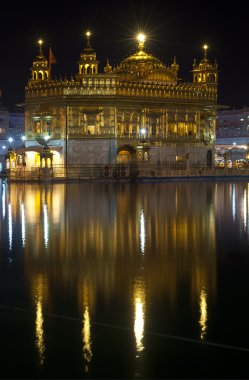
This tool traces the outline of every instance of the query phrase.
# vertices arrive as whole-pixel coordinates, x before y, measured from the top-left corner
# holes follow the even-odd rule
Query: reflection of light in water
[[[58,223],[62,222],[60,220],[61,213],[60,212],[62,207],[63,201],[63,192],[61,187],[59,191],[59,189],[53,190],[53,197],[51,205],[51,214],[53,219],[53,223]]]
[[[207,293],[206,293],[204,288],[202,288],[200,294],[200,317],[199,322],[201,330],[200,338],[203,340],[205,338],[207,327]]]
[[[42,365],[44,362],[44,356],[45,348],[44,339],[43,322],[42,303],[42,296],[40,295],[37,296],[36,307],[36,346],[37,346],[40,358],[40,364]]]
[[[137,280],[134,287],[134,296],[133,294],[134,302],[135,315],[134,318],[134,330],[136,342],[136,348],[137,352],[139,352],[143,351],[144,347],[143,343],[144,333],[144,329],[145,297],[145,292],[144,283],[140,281]]]
[[[2,194],[2,215],[4,219],[6,211],[5,208],[5,203],[6,193],[5,184],[3,184],[2,187],[3,187]]]
[[[9,235],[9,248],[11,251],[12,247],[12,237],[13,233],[12,226],[12,208],[10,202],[8,205],[8,219]]]
[[[247,223],[247,195],[246,190],[244,190],[243,205],[244,222],[244,228],[246,231]]]
[[[47,249],[48,243],[48,213],[47,206],[45,203],[43,208],[44,216],[44,238],[45,246]]]
[[[92,357],[91,344],[91,337],[90,326],[91,328],[90,321],[90,316],[88,306],[85,307],[84,315],[83,326],[82,330],[83,342],[83,356],[87,364],[86,365],[86,372],[88,372],[88,365],[91,361]]]
[[[21,220],[22,236],[22,244],[24,248],[25,245],[25,212],[24,205],[25,204],[21,203]]]
[[[235,199],[236,197],[235,184],[233,184],[232,191],[232,212],[233,220],[235,219],[236,207],[236,199]]]
[[[144,253],[145,245],[145,222],[143,210],[141,210],[140,219],[140,245],[142,253]]]
[[[248,215],[249,201],[249,184],[248,182],[247,195],[247,221],[248,219]],[[249,228],[248,231],[249,233]]]

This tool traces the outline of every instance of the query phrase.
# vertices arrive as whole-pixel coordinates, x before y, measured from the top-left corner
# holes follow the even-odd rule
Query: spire
[[[43,56],[42,47],[43,42],[40,38],[40,40],[38,40],[39,48],[39,52],[40,56]]]
[[[107,62],[105,67],[104,68],[104,72],[107,73],[111,73],[112,71],[112,67],[109,63],[109,59],[107,57]]]
[[[204,53],[204,59],[207,59],[207,53],[208,45],[206,44],[203,45]]]
[[[91,31],[90,33],[89,29],[86,33],[87,43],[87,47],[90,48],[91,47],[90,42]]]
[[[176,61],[176,57],[174,57],[174,60],[172,64],[171,65],[171,70],[176,77],[179,69],[179,66]]]
[[[138,47],[139,51],[142,51],[144,48],[144,44],[146,37],[142,32],[138,34],[137,37],[138,43]]]

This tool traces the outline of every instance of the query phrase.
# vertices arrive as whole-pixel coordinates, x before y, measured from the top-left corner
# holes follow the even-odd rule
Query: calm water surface
[[[138,184],[75,183],[69,184],[10,184],[0,181],[0,368],[1,378],[148,378],[249,378],[249,183],[245,181],[148,183]]]

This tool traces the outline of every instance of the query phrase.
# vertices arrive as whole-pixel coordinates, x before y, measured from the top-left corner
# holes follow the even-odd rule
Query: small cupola
[[[98,72],[98,66],[99,62],[96,58],[96,54],[91,46],[90,41],[91,33],[92,32],[88,31],[86,33],[87,45],[83,50],[83,51],[80,56],[80,60],[78,61],[79,71],[77,76],[80,77],[83,75],[92,74],[97,74]]]
[[[104,68],[104,72],[107,73],[112,73],[112,67],[109,63],[109,61],[107,57],[107,62],[105,67]]]
[[[42,47],[43,41],[41,40],[38,41],[39,47],[39,53],[35,58],[33,62],[33,66],[31,69],[31,81],[36,82],[45,81],[49,79],[49,68],[48,61],[44,55],[42,49]]]
[[[198,65],[195,59],[194,61],[193,68],[192,73],[193,71],[193,82],[198,83],[213,84],[217,84],[218,82],[218,66],[216,60],[214,64],[211,63],[207,57],[207,51],[208,47],[206,44],[203,46],[204,52],[204,56],[200,63]]]

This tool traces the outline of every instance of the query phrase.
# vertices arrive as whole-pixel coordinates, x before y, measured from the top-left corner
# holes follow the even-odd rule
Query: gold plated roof
[[[159,59],[148,53],[142,50],[139,50],[139,51],[123,60],[123,63],[127,62],[131,62],[133,61],[138,63],[139,62],[146,62],[144,63],[153,62],[162,63]]]
[[[141,32],[138,36],[138,48],[137,52],[131,55],[123,60],[120,65],[118,65],[114,71],[118,73],[121,81],[136,81],[138,80],[155,82],[156,81],[164,82],[170,84],[175,84],[177,81],[177,73],[178,69],[167,67],[162,61],[146,51],[144,48],[145,35]]]
[[[136,80],[157,81],[161,81],[173,84],[177,82],[177,71],[172,71],[170,67],[166,67],[162,61],[151,54],[147,52],[139,46],[139,50],[135,53],[126,58],[117,66],[115,70],[120,76],[120,80]]]

